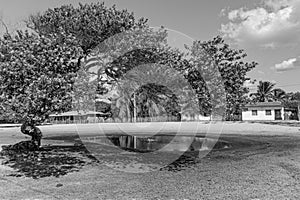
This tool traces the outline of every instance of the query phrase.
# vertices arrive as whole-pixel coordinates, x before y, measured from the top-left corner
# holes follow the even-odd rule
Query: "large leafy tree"
[[[218,96],[222,96],[222,91],[217,88],[224,87],[226,100],[226,113],[225,120],[234,120],[236,116],[240,114],[243,105],[246,101],[246,95],[248,92],[248,88],[244,86],[245,81],[249,80],[246,74],[258,64],[254,62],[245,62],[244,59],[247,55],[243,50],[237,50],[232,48],[226,43],[222,37],[218,36],[208,41],[195,41],[190,49],[191,55],[190,61],[194,67],[189,70],[189,79],[196,89],[199,95],[200,103],[204,106],[203,110],[207,112],[211,111],[212,107],[218,106],[218,102],[211,102],[219,100]],[[215,67],[219,70],[220,76],[216,76],[215,72],[211,69]],[[210,91],[208,86],[209,84],[219,86]]]
[[[77,58],[78,65],[81,65],[81,69],[78,73],[77,79],[75,85],[76,90],[73,96],[74,98],[73,105],[75,109],[82,109],[84,110],[89,109],[94,106],[93,103],[95,97],[94,90],[97,85],[96,81],[91,82],[88,72],[89,63],[94,54],[92,52],[102,43],[107,39],[117,34],[119,34],[125,31],[146,26],[146,20],[143,18],[136,20],[133,13],[128,12],[126,9],[118,10],[115,6],[107,7],[102,3],[94,3],[90,4],[80,4],[76,8],[72,5],[66,5],[53,9],[49,9],[45,12],[32,15],[27,19],[27,27],[37,33],[46,37],[51,36],[54,34],[58,37],[63,38],[67,36],[72,36],[74,40],[72,45],[75,45],[82,49],[83,54]]]
[[[99,93],[104,88],[99,87],[97,78],[91,81],[90,77],[96,75],[89,73],[92,71],[97,74],[96,70],[89,70],[95,66],[95,65],[103,69],[104,67],[103,60],[107,58],[101,54],[105,54],[108,47],[115,46],[113,45],[105,46],[105,41],[112,37],[116,37],[127,31],[147,27],[146,20],[143,18],[136,20],[133,13],[128,12],[126,9],[118,10],[115,6],[107,7],[102,3],[94,3],[90,4],[81,4],[77,7],[70,5],[65,5],[58,8],[50,9],[43,13],[31,15],[27,21],[27,27],[44,36],[55,34],[61,37],[65,37],[65,35],[70,35],[74,37],[74,43],[82,49],[83,55],[77,59],[77,62],[81,64],[81,69],[78,75],[75,85],[76,90],[73,95],[74,99],[73,103],[74,109],[79,110],[77,109],[89,110],[93,107],[97,107],[103,108],[102,111],[106,111],[109,106],[105,101],[97,101],[96,105],[94,104],[96,88]],[[93,63],[91,66],[91,61],[98,61]],[[116,49],[108,49],[113,51]],[[99,72],[104,70],[99,70]]]
[[[74,82],[78,71],[92,50],[102,42],[113,35],[135,27],[143,27],[147,21],[143,19],[135,20],[134,15],[126,10],[117,10],[115,6],[108,8],[102,3],[80,5],[77,8],[70,5],[63,6],[58,8],[49,9],[45,12],[30,16],[27,22],[27,26],[31,29],[33,33],[19,31],[14,35],[5,34],[0,41],[0,67],[1,85],[0,96],[1,114],[20,121],[41,122],[51,113],[56,112],[63,112],[69,110],[72,103],[71,97],[74,97]]]
[[[51,112],[61,112],[69,109],[71,104],[71,96],[76,73],[80,66],[70,61],[82,55],[81,49],[76,47],[76,45],[72,46],[73,36],[61,38],[56,36],[50,37],[45,37],[26,32],[18,31],[15,36],[5,35],[0,40],[0,107],[1,115],[23,122],[30,120],[34,120],[37,122],[43,122]]]
[[[128,12],[126,9],[118,10],[115,6],[107,7],[102,3],[94,3],[90,4],[79,4],[78,8],[71,5],[65,5],[58,8],[49,9],[43,13],[39,13],[34,15],[31,15],[27,21],[27,26],[41,35],[62,34],[72,35],[76,40],[77,44],[82,48],[84,54],[87,55],[102,42],[106,39],[114,35],[125,31],[135,27],[141,27],[145,26],[147,21],[143,18],[136,20],[133,13]]]

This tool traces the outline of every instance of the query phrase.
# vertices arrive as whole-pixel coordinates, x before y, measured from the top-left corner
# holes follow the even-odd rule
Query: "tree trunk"
[[[42,134],[41,130],[37,127],[35,125],[33,121],[31,119],[30,121],[26,121],[22,124],[21,129],[21,131],[23,134],[31,136],[31,140],[38,146],[36,147],[40,147],[41,145]]]
[[[134,100],[133,98],[134,102],[134,117],[133,115],[134,119],[134,123],[138,122],[137,121],[137,109],[136,105],[137,107],[136,100],[136,93],[134,92],[133,96]]]
[[[297,110],[298,121],[300,121],[300,106],[298,101]]]

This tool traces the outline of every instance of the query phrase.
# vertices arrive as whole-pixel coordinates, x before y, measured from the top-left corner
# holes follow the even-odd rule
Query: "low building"
[[[52,123],[58,124],[81,123],[98,123],[103,121],[102,117],[106,116],[105,115],[105,114],[101,112],[89,111],[85,111],[79,110],[81,111],[71,111],[63,113],[53,114],[52,113],[49,117],[49,122]]]
[[[211,120],[211,116],[209,114],[203,115],[202,115],[198,112],[192,109],[187,109],[181,112],[181,121],[209,121]]]
[[[283,104],[280,102],[257,102],[259,103],[249,104],[245,105],[242,112],[242,120],[245,121],[261,121],[265,120],[269,121],[276,120],[289,120],[291,117],[292,113],[296,112],[293,109],[285,108]]]

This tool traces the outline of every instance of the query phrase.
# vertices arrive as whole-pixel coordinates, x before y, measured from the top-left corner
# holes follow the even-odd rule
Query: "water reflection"
[[[219,149],[228,148],[231,146],[227,142],[223,141],[216,141],[216,139],[210,138],[197,137],[181,136],[161,135],[155,136],[148,137],[150,136],[143,136],[121,135],[109,135],[105,137],[105,136],[89,138],[89,142],[94,142],[102,144],[114,145],[123,149],[141,152],[153,152],[158,150],[169,151],[202,151],[214,149]]]

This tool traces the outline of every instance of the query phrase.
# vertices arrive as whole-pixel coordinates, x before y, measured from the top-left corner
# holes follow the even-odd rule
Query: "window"
[[[271,115],[271,110],[265,110],[265,114],[269,116]]]
[[[257,116],[257,110],[252,110],[252,116]]]

